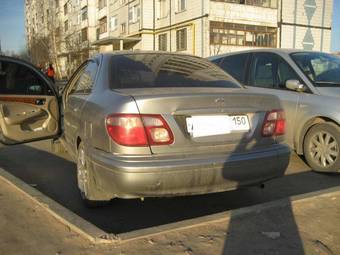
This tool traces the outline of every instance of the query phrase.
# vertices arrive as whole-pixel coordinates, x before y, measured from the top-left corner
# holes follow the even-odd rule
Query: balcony
[[[87,18],[86,20],[82,20],[81,23],[81,29],[85,28],[89,26]]]
[[[212,0],[210,1],[219,2],[230,3],[247,5],[260,7],[267,8],[274,8],[274,9],[278,8],[278,0]]]
[[[263,26],[276,27],[278,20],[278,9],[272,8],[265,8],[253,5],[241,4],[234,3],[237,2],[242,2],[242,0],[210,0],[210,20],[233,23],[237,23],[255,25]],[[259,2],[258,0],[253,0],[252,3]],[[250,0],[243,0],[246,1],[252,1]],[[263,3],[266,1],[262,1]],[[232,3],[230,2],[235,1]]]
[[[103,17],[107,16],[107,7],[106,6],[98,10],[98,19],[102,19]]]
[[[81,10],[83,7],[87,6],[88,2],[87,4],[88,1],[86,0],[81,0],[80,2],[81,8],[80,6]]]

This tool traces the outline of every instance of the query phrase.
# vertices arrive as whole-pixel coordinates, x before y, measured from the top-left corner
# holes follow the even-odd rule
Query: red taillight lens
[[[114,114],[116,115],[111,115],[107,117],[106,122],[106,126],[108,133],[112,139],[116,142],[121,145],[130,146],[148,146],[148,143],[143,124],[139,114]]]
[[[106,126],[108,133],[113,140],[117,143],[121,145],[128,146],[139,146],[160,145],[164,145],[173,143],[173,135],[169,127],[161,115],[151,115],[129,114],[114,114],[106,117]]]
[[[285,133],[285,126],[286,124],[284,111],[282,110],[274,110],[272,111],[267,113],[264,120],[262,131],[262,136],[268,137],[269,136],[275,136],[284,135]]]

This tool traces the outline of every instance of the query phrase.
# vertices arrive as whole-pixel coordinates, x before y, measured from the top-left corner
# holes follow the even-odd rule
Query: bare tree
[[[47,37],[38,36],[32,38],[30,44],[29,54],[33,63],[37,65],[42,65],[46,63],[49,63],[49,41]]]
[[[42,10],[45,15],[44,22],[38,24],[41,31],[38,30],[30,41],[29,48],[29,52],[33,62],[36,64],[52,63],[54,65],[56,72],[56,78],[59,79],[69,75],[85,60],[89,57],[90,46],[89,41],[82,38],[79,22],[79,5],[75,4],[71,4],[68,17],[74,17],[69,19],[66,27],[59,16],[60,12],[56,11],[60,6],[56,6],[54,0],[36,0],[36,3]],[[63,58],[67,59],[67,66],[66,70],[62,70],[61,65]],[[73,19],[77,16],[77,20]],[[68,2],[72,3],[72,0]]]
[[[217,44],[211,44],[211,40],[212,40],[214,39],[210,38],[210,43],[209,52],[210,56],[212,56],[220,54],[221,49],[222,45],[221,43]],[[218,36],[218,40],[220,43],[221,36],[220,34],[216,35]]]
[[[222,41],[223,39],[221,34],[219,33],[214,35],[218,37],[213,38],[211,34],[212,34],[211,28],[209,28],[210,32],[210,45],[209,50],[210,56],[217,55],[221,53],[222,47]],[[226,17],[227,16],[228,8],[224,3],[223,5],[223,16],[218,19],[221,22],[225,22],[224,17]],[[217,42],[213,42],[212,44],[212,40],[215,40],[213,39],[217,39]]]

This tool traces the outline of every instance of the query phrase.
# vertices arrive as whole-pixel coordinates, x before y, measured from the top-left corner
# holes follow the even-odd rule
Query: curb
[[[0,178],[7,183],[15,188],[49,213],[60,222],[93,243],[98,244],[107,244],[122,243],[130,241],[149,237],[169,232],[192,228],[213,223],[224,221],[230,219],[232,213],[232,218],[244,216],[248,214],[255,213],[257,214],[265,210],[275,207],[284,207],[293,204],[307,202],[323,197],[328,197],[333,196],[335,192],[340,192],[340,187],[336,187],[294,196],[282,199],[242,208],[234,210],[186,220],[129,232],[117,235],[108,233],[100,229],[91,223],[87,221],[48,197],[16,177],[8,173],[4,169],[0,168]]]
[[[4,169],[0,168],[0,178],[8,184],[12,186],[29,198],[35,203],[44,209],[56,219],[63,224],[68,227],[73,231],[79,234],[90,241],[94,243],[111,243],[115,241],[116,237],[108,234],[94,225],[90,223],[45,195],[36,189],[27,184],[18,178],[5,171]]]

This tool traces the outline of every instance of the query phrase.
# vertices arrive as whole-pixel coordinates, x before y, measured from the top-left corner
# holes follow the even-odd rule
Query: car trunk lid
[[[146,88],[144,89],[122,89],[118,92],[127,94],[133,97],[141,114],[160,114],[165,119],[174,135],[174,142],[169,145],[160,145],[150,146],[153,154],[195,153],[236,152],[245,152],[253,149],[256,147],[266,146],[276,142],[272,137],[262,137],[261,132],[264,118],[267,112],[272,110],[281,108],[278,100],[273,96],[246,92],[246,89],[226,88]],[[240,130],[235,130],[235,125],[229,123],[239,121],[233,117],[241,117],[241,122],[249,122],[242,126]],[[232,128],[221,127],[221,125],[231,125]],[[191,129],[194,124],[194,130]]]

